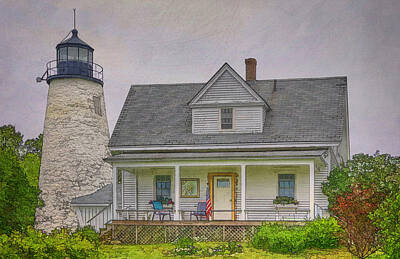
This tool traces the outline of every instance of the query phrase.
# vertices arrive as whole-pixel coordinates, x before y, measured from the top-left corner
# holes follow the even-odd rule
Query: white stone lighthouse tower
[[[74,27],[71,37],[59,43],[56,48],[57,52],[56,60],[49,62],[44,76],[36,80],[46,79],[49,86],[44,129],[43,149],[39,180],[39,187],[42,191],[41,196],[45,206],[36,210],[36,228],[48,231],[58,227],[77,227],[78,223],[77,217],[70,204],[72,198],[92,193],[107,184],[111,182],[112,172],[111,166],[102,160],[110,154],[108,149],[109,133],[106,115],[103,87],[103,70],[100,65],[93,63],[93,53],[94,49],[78,37],[78,32]]]

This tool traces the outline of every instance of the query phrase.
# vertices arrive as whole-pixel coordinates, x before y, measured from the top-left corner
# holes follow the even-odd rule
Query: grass
[[[102,253],[101,258],[164,258],[168,256],[169,258],[183,258],[181,257],[173,257],[168,255],[168,252],[174,249],[174,244],[158,244],[156,245],[103,245],[101,248]],[[266,252],[252,247],[247,244],[242,244],[244,248],[244,253],[231,256],[224,256],[223,258],[237,258],[243,259],[248,258],[270,258],[283,259],[287,258],[294,259],[332,259],[337,258],[350,259],[354,258],[347,251],[345,247],[334,249],[309,249],[302,253],[297,255],[286,255]],[[196,243],[200,246],[215,246],[222,243]],[[384,258],[378,254],[369,258]],[[214,257],[207,257],[210,258],[222,258],[221,256],[216,256]]]

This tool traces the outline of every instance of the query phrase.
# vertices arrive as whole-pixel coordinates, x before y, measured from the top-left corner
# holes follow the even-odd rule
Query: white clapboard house
[[[92,194],[76,198],[72,202],[76,209],[81,225],[88,224],[99,226],[111,220],[151,220],[153,211],[151,200],[171,201],[164,207],[169,208],[173,220],[189,220],[191,212],[196,211],[197,202],[205,202],[208,188],[213,210],[209,220],[255,221],[274,220],[308,220],[327,215],[328,202],[322,191],[322,185],[332,168],[349,158],[347,77],[338,77],[260,80],[256,79],[256,59],[246,59],[246,81],[227,62],[205,83],[185,83],[158,85],[132,85],[126,99],[109,143],[109,148],[112,154],[107,160],[113,166],[113,183]],[[290,200],[291,204],[281,205],[281,198]]]

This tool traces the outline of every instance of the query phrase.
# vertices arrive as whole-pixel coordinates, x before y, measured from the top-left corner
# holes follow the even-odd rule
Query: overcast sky
[[[55,47],[73,27],[72,9],[77,7],[77,27],[80,37],[94,48],[94,61],[104,66],[104,86],[107,114],[111,133],[118,117],[129,88],[131,84],[175,83],[184,82],[206,82],[226,61],[244,77],[244,59],[249,56],[258,59],[257,78],[263,79],[344,76],[348,77],[351,153],[373,153],[378,150],[400,156],[400,1],[309,1],[165,1],[24,1],[0,0],[0,125],[13,124],[27,138],[36,137],[43,129],[48,86],[45,82],[37,84],[34,79],[43,74],[46,62],[55,59]]]

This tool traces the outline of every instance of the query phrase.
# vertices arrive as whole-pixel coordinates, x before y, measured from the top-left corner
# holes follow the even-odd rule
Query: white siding
[[[123,175],[123,182],[122,180],[123,186],[123,208],[126,209],[136,209],[136,198],[137,200],[136,193],[136,174],[128,172],[129,171],[122,171]]]
[[[247,220],[275,220],[283,217],[288,218],[305,219],[308,213],[306,211],[309,207],[309,179],[308,168],[304,167],[280,167],[258,166],[247,166],[246,175],[246,200]],[[277,218],[275,206],[272,202],[278,194],[278,174],[295,174],[295,199],[299,200],[298,210],[295,216],[293,211],[284,213],[280,212],[280,216]],[[258,210],[265,210],[263,211],[256,211]]]
[[[323,209],[326,210],[328,209],[328,198],[322,192],[322,183],[327,181],[328,173],[328,169],[326,168],[322,168],[321,171],[316,171],[315,174],[315,183],[314,187],[315,193],[315,203]]]
[[[219,108],[192,108],[192,126],[193,134],[205,134],[228,133],[261,133],[263,129],[264,119],[263,121],[264,107],[262,106],[252,106],[248,107],[233,107],[233,125],[234,129],[230,130],[220,130],[220,114]]]
[[[217,108],[194,108],[196,109],[192,109],[192,124],[193,134],[203,134],[218,133],[219,131],[219,109]]]
[[[225,71],[214,83],[213,85],[209,87],[202,97],[197,101],[197,104],[219,103],[223,102],[227,103],[234,102],[244,102],[257,101],[257,99],[251,95],[249,91],[245,88],[243,86],[240,82],[233,77],[229,71]]]
[[[254,107],[235,107],[234,110],[234,124],[235,132],[244,132],[257,133],[261,133],[263,129],[263,107],[261,106],[256,106]]]
[[[94,228],[97,232],[99,232],[101,228],[106,228],[105,224],[111,220],[112,220],[112,207],[111,205],[106,207],[104,206],[84,206],[76,207],[74,208],[76,213],[78,217],[79,225],[79,227],[83,227],[89,225]],[[87,222],[91,219],[93,219],[89,222]]]

